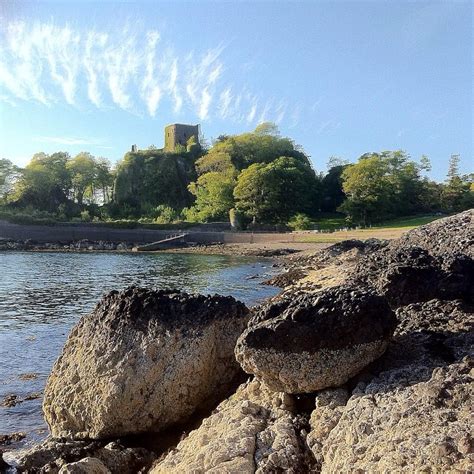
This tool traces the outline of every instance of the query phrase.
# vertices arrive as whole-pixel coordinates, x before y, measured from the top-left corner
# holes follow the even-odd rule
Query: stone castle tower
[[[168,151],[170,152],[174,151],[177,145],[181,145],[186,147],[188,141],[193,135],[195,138],[197,143],[199,143],[199,125],[172,124],[165,127],[165,142],[164,151]]]

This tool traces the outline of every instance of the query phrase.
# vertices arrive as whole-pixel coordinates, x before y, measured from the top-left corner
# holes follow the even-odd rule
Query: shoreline
[[[161,253],[172,254],[227,255],[250,256],[264,258],[282,257],[293,254],[318,251],[328,247],[333,243],[307,242],[277,242],[255,243],[234,243],[224,244],[220,243],[200,245],[188,245],[151,251],[134,252],[135,243],[127,242],[110,242],[81,240],[69,243],[57,242],[48,242],[44,243],[29,241],[14,240],[0,240],[0,251],[55,252],[61,252],[68,253],[72,252],[83,253],[97,252],[102,253],[117,252],[124,253],[157,254]]]

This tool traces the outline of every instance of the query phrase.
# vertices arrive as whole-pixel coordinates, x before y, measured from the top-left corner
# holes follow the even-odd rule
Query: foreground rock
[[[17,451],[15,465],[19,472],[38,473],[47,472],[51,474],[62,473],[99,473],[108,472],[124,474],[134,474],[150,467],[153,461],[153,453],[143,448],[131,448],[117,442],[79,441],[47,439],[45,442],[30,449]]]
[[[460,301],[447,301],[433,300],[422,304],[412,304],[399,311],[400,324],[395,337],[386,354],[366,373],[362,375],[353,390],[334,389],[316,396],[316,408],[311,417],[312,430],[307,440],[323,472],[344,472],[358,470],[365,472],[405,471],[410,472],[471,472],[474,467],[474,443],[472,429],[472,401],[474,397],[474,366],[472,350],[474,346],[474,308]]]
[[[199,407],[219,401],[228,391],[232,380],[239,370],[233,354],[236,340],[248,322],[248,309],[231,297],[191,295],[175,291],[152,291],[133,287],[121,292],[112,292],[103,299],[91,314],[83,318],[71,332],[61,355],[54,366],[45,390],[43,407],[46,420],[54,437],[71,437],[76,439],[117,437],[130,434],[157,431],[185,420]]]
[[[245,371],[255,375],[266,383],[271,389],[288,393],[307,393],[344,384],[364,367],[382,355],[386,348],[396,325],[396,318],[385,300],[374,292],[348,287],[334,287],[313,295],[309,294],[263,306],[255,315],[248,328],[239,339],[236,348],[236,357]]]
[[[253,381],[240,387],[232,397],[221,403],[213,415],[203,421],[199,429],[192,431],[174,450],[154,465],[151,474],[180,473],[222,473],[285,472],[292,473],[307,472],[313,465],[313,457],[304,440],[308,421],[304,416],[296,415],[292,397],[286,394],[273,392],[258,381]]]

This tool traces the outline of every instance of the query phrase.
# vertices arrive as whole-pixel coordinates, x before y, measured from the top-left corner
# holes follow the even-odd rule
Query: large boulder
[[[137,433],[159,431],[171,425],[185,421],[196,409],[204,404],[216,403],[225,396],[239,369],[233,354],[236,339],[246,326],[249,316],[248,308],[231,297],[193,295],[171,290],[154,291],[133,287],[121,292],[114,291],[105,296],[90,315],[83,317],[71,332],[61,354],[50,374],[44,394],[43,408],[46,420],[54,437],[71,437],[76,439],[117,437]]]
[[[288,393],[307,393],[326,388],[342,385],[367,365],[382,355],[388,344],[396,325],[396,318],[385,299],[379,296],[372,290],[365,290],[352,287],[341,286],[327,289],[315,294],[307,294],[265,305],[258,310],[246,330],[239,339],[236,346],[236,358],[246,372],[253,374],[264,381],[271,389]]]
[[[151,474],[185,473],[202,474],[210,472],[217,473],[251,473],[278,472],[297,473],[310,471],[313,461],[311,452],[304,441],[304,430],[309,422],[304,417],[295,415],[293,397],[283,393],[273,392],[257,379],[241,386],[233,396],[221,403],[214,413],[203,421],[200,427],[193,431],[152,468]]]

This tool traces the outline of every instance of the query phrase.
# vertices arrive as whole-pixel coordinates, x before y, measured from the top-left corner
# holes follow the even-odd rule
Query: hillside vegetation
[[[446,181],[439,184],[425,177],[430,168],[429,159],[424,155],[417,162],[402,150],[365,153],[353,164],[331,156],[326,173],[316,171],[305,151],[290,138],[282,137],[274,124],[262,123],[254,131],[236,135],[220,135],[209,148],[198,145],[195,138],[186,147],[180,146],[173,152],[166,152],[152,146],[148,149],[129,152],[113,167],[107,159],[82,152],[74,157],[65,152],[35,154],[25,168],[19,168],[7,159],[0,159],[0,214],[3,218],[33,222],[79,221],[171,224],[181,222],[231,221],[235,228],[258,228],[263,225],[277,225],[298,230],[312,229],[333,230],[348,226],[377,226],[389,219],[399,219],[397,226],[409,226],[425,222],[423,216],[407,222],[404,217],[454,213],[474,206],[473,174],[463,176],[459,172],[459,155],[451,155]]]

